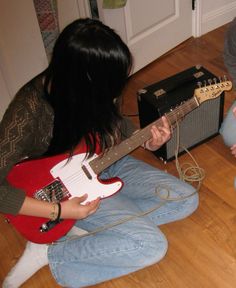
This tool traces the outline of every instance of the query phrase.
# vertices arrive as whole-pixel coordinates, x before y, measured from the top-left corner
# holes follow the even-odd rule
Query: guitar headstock
[[[194,94],[194,95],[199,103],[200,104],[205,101],[219,97],[223,91],[228,91],[232,89],[232,82],[230,81],[223,81],[217,82],[216,77],[215,79],[214,77],[213,82],[210,78],[207,82],[211,84],[210,85],[206,85],[206,81],[205,81],[203,86],[200,82],[198,85],[199,85],[199,88],[195,89]],[[213,84],[210,83],[214,82]]]

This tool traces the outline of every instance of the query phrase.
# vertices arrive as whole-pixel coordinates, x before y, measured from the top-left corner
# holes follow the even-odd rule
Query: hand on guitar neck
[[[166,117],[164,115],[161,119],[163,124],[158,126],[154,125],[150,129],[152,137],[144,143],[144,148],[149,150],[151,151],[155,151],[161,147],[164,144],[171,138],[171,132],[169,123]]]

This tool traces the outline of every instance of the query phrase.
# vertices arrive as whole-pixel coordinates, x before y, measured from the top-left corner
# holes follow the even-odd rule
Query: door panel
[[[130,27],[131,32],[130,37],[136,36],[147,31],[151,32],[150,29],[153,28],[155,29],[156,26],[161,24],[164,21],[175,15],[175,9],[173,0],[165,0],[164,4],[162,9],[153,9],[156,4],[156,0],[149,0],[148,5],[146,1],[139,0],[135,2],[129,1],[129,8],[127,11],[127,20],[126,18],[127,23]],[[137,4],[139,7],[139,9],[136,8]],[[131,21],[128,20],[131,19]]]
[[[129,47],[134,57],[134,68],[133,72],[135,72],[142,68],[182,42],[192,36],[192,1],[188,0],[150,0],[146,1],[140,0],[128,0],[126,5],[124,8],[116,9],[102,9],[102,0],[98,0],[98,6],[100,18],[103,22],[117,31]]]

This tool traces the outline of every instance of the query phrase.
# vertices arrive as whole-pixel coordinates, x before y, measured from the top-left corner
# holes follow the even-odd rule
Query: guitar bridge
[[[68,191],[59,179],[56,179],[56,180],[36,192],[35,191],[34,198],[35,198],[42,201],[53,202],[59,202],[63,200],[63,198],[69,198],[70,194]]]

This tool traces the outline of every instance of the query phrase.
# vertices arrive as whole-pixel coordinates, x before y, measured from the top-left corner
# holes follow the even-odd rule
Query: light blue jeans
[[[220,131],[219,131],[224,141],[225,145],[229,146],[230,147],[235,144],[236,144],[236,118],[233,113],[233,109],[236,105],[236,100],[232,105],[228,111],[226,116],[221,126]]]
[[[147,216],[137,218],[106,230],[94,235],[63,242],[57,245],[53,245],[49,246],[48,253],[49,263],[51,271],[56,280],[61,286],[70,287],[83,287],[96,284],[111,279],[133,272],[158,262],[166,255],[168,245],[166,237],[157,226],[185,218],[195,211],[198,205],[198,195],[196,192],[194,195],[184,200],[166,203],[158,209]],[[122,190],[111,197],[103,200],[97,212],[83,220],[77,221],[76,225],[83,229],[90,231],[103,226],[150,209],[151,208],[158,205],[162,202],[155,193],[156,187],[168,187],[172,197],[177,197],[189,195],[195,191],[193,187],[168,174],[130,156],[126,156],[122,160],[118,161],[105,171],[100,178],[111,178],[117,176],[123,180],[124,184]]]

